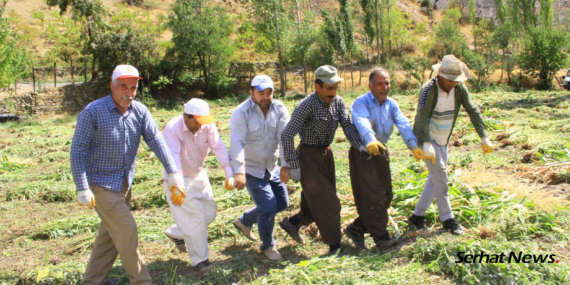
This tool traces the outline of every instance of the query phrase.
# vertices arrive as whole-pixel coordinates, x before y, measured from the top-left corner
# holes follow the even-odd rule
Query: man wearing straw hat
[[[297,104],[290,121],[283,132],[282,139],[285,159],[292,169],[282,181],[286,182],[290,179],[301,182],[302,187],[300,211],[291,217],[285,217],[279,224],[296,242],[303,242],[299,230],[301,224],[308,225],[314,221],[318,227],[323,241],[330,246],[328,255],[338,254],[342,256],[340,219],[341,205],[336,193],[336,183],[334,159],[330,145],[333,141],[336,130],[340,124],[352,147],[362,152],[367,153],[355,127],[351,122],[344,100],[336,94],[339,83],[342,79],[337,75],[337,71],[334,67],[326,65],[318,68],[315,72],[315,92]],[[298,133],[300,137],[300,144],[296,152],[294,146],[294,138]]]
[[[196,268],[200,273],[205,274],[212,270],[213,266],[209,261],[207,227],[215,218],[217,214],[217,207],[213,197],[212,188],[205,169],[206,158],[210,149],[216,156],[221,167],[225,173],[225,188],[229,190],[233,189],[233,178],[234,174],[230,164],[230,157],[227,149],[220,137],[208,104],[204,100],[193,98],[184,105],[184,114],[173,118],[165,127],[163,135],[181,175],[183,173],[186,199],[182,200],[172,199],[166,195],[172,214],[176,224],[167,229],[165,233],[181,252],[187,252],[192,260],[192,267]],[[164,186],[166,194],[170,193],[166,172],[164,176],[165,181]]]
[[[485,126],[478,107],[473,104],[466,86],[463,82],[469,78],[468,66],[453,55],[445,55],[441,63],[431,66],[438,75],[424,84],[421,89],[413,131],[420,144],[423,145],[424,157],[429,173],[427,181],[412,216],[408,220],[409,224],[419,230],[426,229],[424,218],[427,210],[435,198],[439,213],[439,218],[443,223],[443,229],[455,235],[459,235],[463,232],[459,224],[454,217],[451,207],[449,197],[447,171],[448,145],[459,111],[463,105],[482,141],[482,150],[484,155],[493,152],[493,146],[487,135]]]

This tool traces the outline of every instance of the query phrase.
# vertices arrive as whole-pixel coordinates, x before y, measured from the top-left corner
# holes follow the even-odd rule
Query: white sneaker
[[[169,232],[165,232],[166,236],[175,244],[177,249],[181,252],[185,253],[187,252],[187,248],[186,247],[185,242],[183,239],[179,239],[175,238],[172,236],[167,233]]]
[[[283,259],[282,255],[278,252],[275,246],[272,246],[263,251],[263,252],[268,259],[272,261],[279,261]]]
[[[236,228],[243,233],[243,235],[252,241],[257,241],[258,239],[252,232],[252,227],[248,227],[243,224],[239,219],[239,217],[235,219],[233,223]]]

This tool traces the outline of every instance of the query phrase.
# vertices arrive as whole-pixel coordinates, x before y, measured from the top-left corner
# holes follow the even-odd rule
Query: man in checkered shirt
[[[83,279],[83,285],[115,285],[121,282],[120,278],[105,280],[119,254],[130,284],[151,284],[151,278],[138,248],[138,237],[136,221],[130,211],[131,191],[137,154],[142,136],[149,147],[156,155],[169,175],[169,188],[179,192],[175,195],[180,201],[185,197],[182,176],[178,171],[172,156],[148,109],[142,104],[133,100],[135,96],[140,77],[137,69],[129,65],[119,65],[114,69],[111,85],[111,95],[92,102],[79,114],[70,152],[71,169],[77,190],[77,199],[78,203],[95,209],[101,220],[98,232]]]
[[[336,194],[336,184],[334,160],[330,145],[333,141],[339,122],[345,134],[353,147],[367,153],[355,127],[350,120],[345,103],[342,98],[336,95],[339,82],[343,80],[337,75],[337,71],[334,67],[326,65],[318,68],[315,72],[315,92],[297,104],[290,121],[283,131],[282,138],[285,160],[290,166],[290,175],[285,175],[283,182],[287,182],[290,179],[301,182],[302,187],[300,212],[292,216],[284,218],[279,224],[290,236],[298,242],[303,242],[299,230],[301,224],[308,225],[314,221],[317,225],[323,240],[330,247],[329,254],[343,254],[340,248],[341,242],[340,215],[341,209],[340,201]],[[298,132],[300,136],[300,145],[295,153],[294,138]]]

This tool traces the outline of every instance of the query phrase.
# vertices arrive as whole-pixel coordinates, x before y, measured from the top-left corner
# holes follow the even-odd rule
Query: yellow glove
[[[182,204],[183,200],[186,196],[185,192],[176,186],[172,185],[170,189],[172,193],[171,198],[172,204],[178,206],[179,206]],[[176,193],[176,191],[177,189],[180,194]]]
[[[418,147],[416,147],[411,150],[411,151],[413,155],[417,162],[424,159],[424,154],[423,150]]]
[[[493,149],[493,145],[489,139],[488,137],[483,137],[482,140],[482,150],[483,154],[487,154],[492,153]]]
[[[374,140],[372,141],[366,145],[366,148],[370,155],[374,156],[379,155],[381,154],[381,150],[386,150],[386,148],[383,144],[376,140]]]
[[[424,156],[423,154],[423,159],[427,161],[429,158],[431,161],[433,166],[435,162],[435,151],[431,143],[426,142],[423,146],[423,150]]]
[[[234,179],[235,178],[231,177],[225,180],[224,188],[227,190],[233,190],[234,188]]]
[[[77,203],[82,206],[86,206],[90,209],[91,209],[96,206],[94,196],[91,190],[88,189],[84,190],[77,191]]]

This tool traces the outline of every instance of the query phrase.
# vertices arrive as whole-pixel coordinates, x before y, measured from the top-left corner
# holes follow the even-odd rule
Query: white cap
[[[210,111],[209,106],[204,100],[193,98],[184,105],[184,113],[189,115],[193,115],[196,120],[201,124],[210,124],[214,122],[214,118],[210,115]]]
[[[268,88],[274,89],[273,81],[272,80],[269,76],[265,75],[259,75],[255,77],[254,77],[251,83],[251,86],[254,87],[260,91],[262,91]]]
[[[140,77],[139,78],[139,73],[137,69],[134,67],[130,65],[118,65],[114,70],[112,76],[112,80],[130,78],[137,78],[140,80],[144,79]]]

